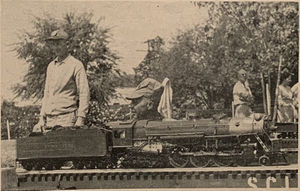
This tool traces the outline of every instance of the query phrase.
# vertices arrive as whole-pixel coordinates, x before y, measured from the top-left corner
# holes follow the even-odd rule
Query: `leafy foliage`
[[[32,98],[39,99],[43,97],[46,70],[48,65],[54,58],[53,45],[45,42],[45,39],[50,36],[51,32],[59,28],[63,28],[68,33],[69,37],[68,41],[67,41],[69,53],[81,61],[84,65],[87,71],[88,78],[91,95],[91,108],[87,118],[89,120],[95,120],[97,113],[94,112],[100,110],[105,110],[110,97],[114,95],[116,84],[112,79],[119,77],[119,71],[116,67],[118,58],[116,54],[111,51],[108,46],[110,38],[109,29],[101,26],[101,20],[93,22],[93,13],[85,13],[77,15],[71,12],[66,14],[63,19],[59,21],[48,15],[42,18],[40,17],[35,17],[33,21],[34,31],[32,32],[24,32],[20,37],[20,42],[16,45],[14,50],[17,52],[18,58],[24,59],[29,66],[28,72],[24,78],[23,83],[17,85],[14,89],[16,95],[26,99]]]
[[[161,80],[167,76],[171,81],[174,94],[173,103],[177,110],[189,107],[197,108],[201,110],[205,110],[225,108],[230,108],[232,99],[232,89],[236,79],[237,71],[242,68],[249,72],[249,78],[250,85],[256,99],[256,103],[262,103],[261,93],[260,74],[262,72],[266,74],[270,70],[271,78],[272,95],[274,95],[279,59],[280,54],[283,58],[283,74],[291,73],[294,74],[291,85],[297,82],[298,76],[298,48],[299,50],[298,23],[299,18],[298,11],[298,3],[284,3],[242,2],[196,2],[195,5],[201,7],[207,7],[209,14],[209,18],[205,25],[197,26],[185,31],[181,31],[172,41],[171,48],[162,52],[159,60],[151,63],[151,67],[145,67],[143,62],[138,66],[139,70],[151,68],[151,73],[155,79]],[[137,71],[135,75],[141,75]]]
[[[31,132],[34,125],[38,122],[39,114],[39,109],[41,109],[37,106],[32,106],[18,107],[12,102],[10,102],[3,100],[1,107],[1,139],[3,140],[8,138],[7,131],[7,121],[10,125],[10,135],[12,139],[26,136]]]
[[[148,51],[145,57],[141,63],[135,68],[134,67],[135,75],[135,80],[136,84],[140,83],[143,79],[150,77],[151,78],[156,77],[158,76],[159,68],[157,65],[157,64],[160,60],[162,57],[164,53],[163,45],[165,44],[164,40],[161,37],[157,36],[156,38],[147,40],[148,47]]]
[[[222,32],[224,38],[221,38],[228,41],[227,46],[237,52],[244,61],[249,69],[255,73],[260,70],[264,72],[271,70],[271,73],[276,73],[279,59],[279,55],[283,55],[283,66],[287,69],[283,72],[289,72],[297,74],[298,70],[298,22],[299,18],[298,11],[298,3],[286,3],[282,2],[278,3],[246,2],[241,3],[233,2],[225,2],[223,3],[210,3],[208,4],[198,3],[199,6],[208,6],[210,11],[210,20],[205,27],[209,30]],[[221,27],[216,27],[216,26],[224,25]],[[295,77],[294,80],[299,78]]]

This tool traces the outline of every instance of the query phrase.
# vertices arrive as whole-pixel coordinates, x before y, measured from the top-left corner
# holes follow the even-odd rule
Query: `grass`
[[[11,141],[5,140],[1,140],[1,168],[14,167],[15,167],[16,163],[15,161],[16,157],[16,140],[9,140]]]

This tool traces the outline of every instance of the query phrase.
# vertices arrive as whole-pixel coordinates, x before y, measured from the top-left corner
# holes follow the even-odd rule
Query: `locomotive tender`
[[[44,168],[48,170],[56,169],[60,169],[66,161],[72,161],[76,169],[109,168],[147,168],[180,167],[234,166],[238,165],[242,166],[251,164],[258,165],[287,164],[286,156],[290,153],[297,153],[298,149],[298,123],[288,123],[284,124],[278,123],[273,124],[267,117],[262,114],[255,114],[250,117],[242,119],[211,119],[189,120],[160,121],[144,120],[136,120],[125,122],[110,122],[104,127],[94,127],[81,129],[67,128],[60,128],[49,132],[41,136],[32,136],[25,138],[17,139],[17,159],[27,171],[33,169],[40,170]]]

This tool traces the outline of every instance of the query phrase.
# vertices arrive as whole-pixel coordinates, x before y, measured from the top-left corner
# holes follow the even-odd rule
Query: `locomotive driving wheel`
[[[199,167],[206,167],[210,164],[210,160],[211,161],[209,157],[205,156],[190,156],[190,162],[193,166],[198,168]]]
[[[247,166],[248,165],[248,161],[246,157],[242,155],[242,156],[236,158],[235,163],[239,166]]]
[[[185,167],[188,163],[189,162],[189,158],[190,157],[186,156],[180,154],[188,151],[188,149],[182,146],[178,146],[174,148],[173,149],[170,155],[169,156],[169,162],[171,166],[177,168],[181,168]]]
[[[216,165],[219,166],[226,166],[224,167],[228,166],[231,166],[235,163],[233,157],[231,156],[217,156],[215,160]]]
[[[193,166],[198,168],[199,167],[205,167],[209,166],[209,165],[211,161],[211,157],[209,156],[202,155],[204,154],[203,148],[198,146],[193,146],[193,149],[192,147],[191,152],[197,153],[199,155],[197,156],[198,155],[193,155],[189,157],[190,162]]]

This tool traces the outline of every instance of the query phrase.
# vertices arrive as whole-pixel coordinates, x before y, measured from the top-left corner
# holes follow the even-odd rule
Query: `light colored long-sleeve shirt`
[[[90,96],[88,82],[85,70],[82,62],[73,57],[74,56],[69,55],[66,59],[59,63],[56,59],[49,64],[47,70],[45,88],[43,102],[42,100],[41,116],[52,115],[58,115],[68,113],[77,110],[77,116],[85,117],[88,111],[88,108]]]
[[[279,85],[278,92],[278,104],[284,106],[291,106],[293,102],[293,93],[290,87],[288,86],[286,87],[282,85]]]
[[[291,90],[293,94],[293,103],[296,108],[298,108],[298,92],[299,90],[298,89],[300,84],[298,81],[291,89]]]
[[[249,104],[250,102],[250,100],[248,100],[252,97],[252,93],[249,87],[249,84],[247,80],[245,83],[243,83],[239,81],[234,85],[233,92],[233,97],[234,105],[245,104]]]

